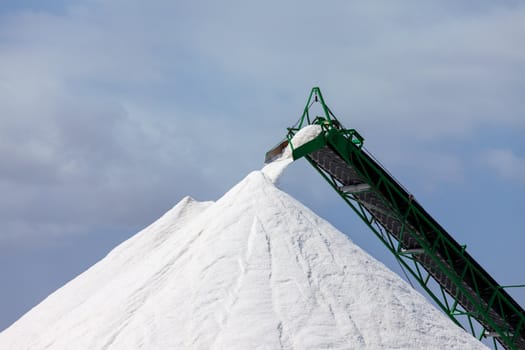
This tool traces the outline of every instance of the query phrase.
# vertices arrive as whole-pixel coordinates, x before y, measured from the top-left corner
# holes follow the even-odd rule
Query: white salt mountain
[[[0,335],[0,349],[287,349],[483,349],[482,344],[455,325],[395,274],[351,242],[347,237],[296,200],[277,188],[265,173],[257,171],[250,174],[216,202],[197,202],[187,197],[153,224],[116,248],[106,257],[47,298]]]

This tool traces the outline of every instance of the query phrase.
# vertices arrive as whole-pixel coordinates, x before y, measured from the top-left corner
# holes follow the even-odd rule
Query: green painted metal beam
[[[327,106],[319,88],[315,87],[311,92],[301,118],[295,127],[289,128],[286,140],[292,147],[294,159],[305,158],[323,177],[392,253],[407,275],[411,276],[438,306],[457,324],[465,328],[480,339],[490,334],[494,337],[493,344],[496,349],[499,344],[506,349],[525,349],[525,314],[522,307],[467,253],[466,246],[458,244],[452,237],[414,198],[404,187],[363,148],[364,139],[356,130],[344,128]],[[318,124],[323,130],[319,136],[299,148],[294,148],[291,140],[297,131],[309,124]],[[321,115],[311,116],[311,108],[316,103],[320,104]],[[343,191],[360,185],[361,191]],[[461,318],[467,319],[462,323]]]

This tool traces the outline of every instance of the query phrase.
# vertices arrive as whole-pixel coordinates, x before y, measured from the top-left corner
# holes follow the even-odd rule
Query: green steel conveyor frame
[[[288,143],[292,147],[294,160],[303,157],[313,166],[393,254],[405,272],[410,274],[428,294],[435,303],[459,326],[466,329],[479,339],[491,337],[494,349],[500,346],[506,349],[525,349],[525,311],[466,251],[466,247],[457,243],[452,237],[363,147],[363,138],[356,130],[344,128],[326,105],[319,87],[314,87],[310,94],[302,116],[297,125],[288,129],[287,139],[266,154],[267,162],[276,156]],[[323,131],[316,138],[297,148],[293,147],[292,138],[302,127],[311,124],[318,124]],[[310,109],[314,103],[319,103],[324,115],[313,118]]]

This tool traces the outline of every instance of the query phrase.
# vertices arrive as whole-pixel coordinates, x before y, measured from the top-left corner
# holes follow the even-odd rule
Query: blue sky
[[[284,136],[287,128],[299,118],[311,87],[320,86],[329,106],[347,128],[356,128],[365,138],[365,146],[410,190],[427,210],[502,284],[524,284],[525,170],[525,4],[518,2],[397,1],[259,2],[77,0],[48,2],[32,1],[3,1],[0,7],[0,269],[0,330],[6,327],[56,289],[104,256],[109,250],[157,218],[187,194],[199,200],[215,200],[251,171],[261,167],[265,152]],[[335,225],[380,260],[396,270],[395,261],[304,160],[292,165],[281,179],[281,187]],[[525,290],[508,290],[525,305]]]

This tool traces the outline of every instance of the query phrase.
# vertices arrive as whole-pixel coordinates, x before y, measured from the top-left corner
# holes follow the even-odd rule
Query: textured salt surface
[[[116,248],[102,260],[57,291],[0,334],[0,349],[327,349],[481,349],[486,347],[451,322],[395,274],[351,242],[347,237],[293,198],[278,189],[264,172],[258,171],[250,174],[216,202],[197,202],[187,197],[153,224]]]

